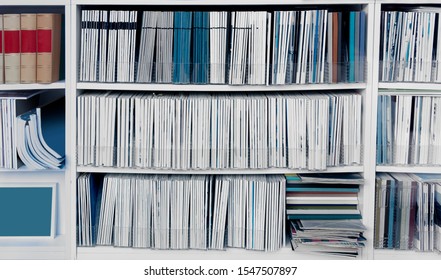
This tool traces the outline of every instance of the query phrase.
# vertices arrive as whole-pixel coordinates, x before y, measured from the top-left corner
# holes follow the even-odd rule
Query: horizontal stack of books
[[[291,174],[285,175],[287,180],[286,199],[287,217],[289,221],[291,242],[293,251],[327,254],[336,256],[355,257],[359,255],[359,250],[364,247],[366,239],[362,236],[365,228],[361,222],[362,217],[358,205],[359,184],[363,184],[363,178],[358,174],[320,173],[322,174]]]

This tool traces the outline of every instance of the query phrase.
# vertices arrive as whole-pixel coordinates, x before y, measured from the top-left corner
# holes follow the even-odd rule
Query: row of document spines
[[[131,174],[108,174],[103,176],[99,174],[84,173],[78,176],[77,184],[78,222],[78,246],[111,245],[118,247],[130,247],[168,249],[224,249],[225,245],[231,247],[270,251],[279,249],[284,243],[285,213],[285,178],[280,175],[227,175],[215,176],[193,175],[153,175]],[[171,224],[172,220],[182,222],[182,226]],[[238,216],[239,223],[232,222],[232,218]],[[116,237],[120,232],[124,242]],[[122,221],[122,217],[132,217]],[[246,200],[234,200],[240,197]],[[141,218],[139,222],[131,221]],[[194,217],[189,215],[195,213]],[[130,198],[135,195],[135,199]]]
[[[0,83],[51,83],[59,80],[60,75],[61,37],[62,14],[0,14]]]
[[[278,97],[271,95],[261,95],[257,98],[226,96],[214,96],[204,99],[184,95],[156,96],[129,96],[116,93],[111,95],[85,94],[78,97],[78,165],[113,166],[124,167],[193,169],[192,168],[265,168],[271,166],[302,169],[319,170],[331,166],[360,164],[362,160],[361,119],[361,95],[353,94],[282,95]],[[180,112],[187,112],[187,104],[195,103],[192,111],[199,110],[198,114],[190,113],[182,117]],[[169,122],[165,131],[160,130],[163,115],[168,115]],[[155,106],[155,113],[145,123],[143,115],[150,115],[150,107]],[[89,118],[90,114],[100,116],[105,113],[107,117]],[[104,105],[103,100],[110,100],[108,105]],[[170,105],[165,104],[170,104],[177,108],[170,111]],[[97,104],[87,110],[90,104]],[[96,128],[101,132],[94,134]],[[117,103],[123,100],[130,102]],[[273,118],[278,121],[269,122]],[[116,150],[117,158],[113,157]]]
[[[251,27],[232,26],[225,24],[225,27],[195,27],[191,25],[191,12],[174,12],[178,14],[188,14],[189,25],[177,23],[168,27],[158,27],[155,22],[154,27],[143,26],[141,31],[150,30],[170,30],[175,32],[163,37],[169,36],[170,43],[160,42],[161,47],[156,46],[156,56],[166,51],[165,44],[171,44],[169,52],[173,51],[173,59],[169,58],[170,62],[144,61],[139,61],[146,50],[138,48],[137,54],[133,53],[135,46],[129,46],[136,41],[143,46],[143,42],[139,43],[145,34],[136,35],[136,22],[108,23],[93,21],[83,18],[82,26],[83,30],[90,29],[100,30],[100,35],[92,35],[92,40],[99,40],[103,45],[108,42],[109,46],[97,46],[101,50],[93,51],[98,57],[92,58],[92,69],[86,70],[91,66],[84,60],[88,56],[83,49],[81,56],[79,77],[80,81],[121,82],[141,82],[180,83],[199,83],[262,84],[308,83],[339,82],[360,82],[365,80],[365,53],[366,41],[364,37],[366,33],[366,17],[364,12],[349,12],[347,22],[343,23],[342,12],[335,13],[326,21],[327,11],[311,11],[318,13],[326,13],[317,15],[317,23],[311,22],[311,26],[315,24],[316,28],[307,31],[310,44],[303,52],[309,55],[300,54],[300,49],[305,48],[306,36],[303,41],[303,30],[296,32],[296,28],[302,28],[303,21],[299,24],[295,23],[291,31],[291,24],[289,28],[278,22],[274,28],[276,33],[272,43],[268,43],[260,52],[263,59],[259,61],[260,65],[252,60],[255,58],[233,54],[242,50],[235,50],[238,45],[236,36],[249,36],[238,32],[242,30],[251,30]],[[128,37],[133,39],[126,40],[124,48],[131,49],[130,61],[117,61],[115,67],[123,67],[119,64],[131,64],[128,68],[136,68],[137,78],[133,75],[129,80],[119,78],[117,73],[109,76],[107,69],[104,73],[100,73],[102,69],[100,59],[110,59],[100,52],[113,52],[112,56],[117,52],[109,48],[118,48],[110,40],[120,40],[109,36],[108,40],[99,37],[107,36],[107,30],[125,30],[131,30]],[[220,61],[224,61],[223,74],[216,70],[216,75],[231,76],[224,78],[209,78],[206,72],[210,66],[215,67],[221,65],[216,61],[211,64],[209,56],[196,58],[191,56],[196,54],[195,50],[206,52],[210,51],[209,30],[225,29],[230,30],[223,34],[224,39],[216,38],[221,41],[214,47],[223,49],[226,53],[220,53]],[[150,68],[154,65],[160,65],[167,69],[169,78],[155,78],[155,74],[150,74],[146,77],[139,79],[141,64],[147,64]],[[235,80],[231,78],[235,64],[241,68],[240,72],[248,74]],[[246,61],[226,63],[232,57],[237,58],[242,57]],[[251,72],[257,72],[261,77],[256,80],[249,76]],[[208,30],[200,33],[201,37],[198,41],[194,34],[201,30]],[[173,42],[172,38],[178,36],[183,42]],[[244,38],[244,44],[255,44],[252,41],[245,43],[251,38]],[[348,39],[343,33],[343,28],[348,29]],[[153,41],[158,40],[153,33],[149,39]],[[273,51],[271,64],[268,56]],[[120,59],[118,54],[112,61]],[[199,63],[205,59],[208,63]],[[83,15],[88,12],[88,10],[83,10]],[[203,71],[198,75],[193,72]],[[296,58],[298,52],[302,57]],[[252,71],[248,68],[258,67]],[[326,25],[329,20],[329,25],[326,31]],[[107,13],[103,20],[107,21]],[[286,34],[292,31],[292,36]],[[278,35],[284,36],[279,40]],[[154,59],[153,52],[150,59]],[[106,67],[113,67],[112,63]],[[231,48],[226,47],[231,43]],[[82,36],[88,36],[87,32]],[[155,73],[151,69],[149,73]],[[207,12],[194,12],[199,13],[209,13]],[[282,39],[287,40],[284,44]],[[189,69],[192,64],[193,70]],[[287,62],[283,60],[294,60]],[[99,20],[96,14],[95,19]],[[237,34],[232,31],[237,30]],[[229,36],[233,36],[230,41]],[[91,47],[95,49],[97,45]]]

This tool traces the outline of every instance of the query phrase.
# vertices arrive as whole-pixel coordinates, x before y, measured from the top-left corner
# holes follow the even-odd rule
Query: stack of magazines
[[[357,257],[361,248],[365,246],[366,239],[363,236],[363,232],[367,229],[359,220],[298,220],[290,222],[291,233],[290,231],[292,249],[297,252],[318,253],[328,255],[346,257]]]

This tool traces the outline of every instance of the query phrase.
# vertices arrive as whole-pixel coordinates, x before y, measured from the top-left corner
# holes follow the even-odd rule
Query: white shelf
[[[307,170],[290,169],[282,168],[258,169],[248,169],[204,170],[181,170],[159,169],[147,169],[108,167],[87,167],[79,166],[77,168],[77,172],[92,173],[117,173],[140,174],[277,174],[300,173],[324,173],[359,172],[363,172],[363,166],[356,166],[334,167],[329,168],[326,170],[319,170],[315,171]]]
[[[396,172],[403,173],[440,173],[441,175],[441,166],[377,166],[376,169],[377,172],[393,172],[398,173]]]
[[[421,252],[402,250],[377,249],[375,249],[374,252],[374,258],[377,260],[441,260],[441,254],[438,252]]]
[[[254,260],[312,260],[327,260],[331,259],[336,260],[345,260],[348,258],[324,256],[317,254],[310,254],[300,253],[292,251],[290,247],[286,247],[274,252],[268,252],[247,250],[243,249],[229,248],[223,251],[219,250],[158,250],[135,248],[117,248],[109,246],[99,246],[95,247],[77,247],[77,259],[96,259],[100,260],[111,259],[138,259],[163,260],[167,259],[182,260],[193,260],[197,259],[212,260],[229,260],[233,259]]]
[[[378,87],[380,90],[385,89],[392,90],[396,89],[401,90],[407,90],[409,94],[415,94],[415,92],[409,92],[413,90],[416,91],[422,91],[420,90],[429,91],[437,91],[437,93],[432,93],[435,94],[441,94],[441,83],[423,83],[395,82],[380,82]],[[424,92],[424,94],[430,94],[430,92]],[[403,92],[404,95],[407,92]]]
[[[199,0],[151,0],[147,1],[143,0],[129,0],[122,3],[112,3],[112,1],[106,0],[72,0],[72,3],[78,5],[107,5],[111,4],[116,5],[181,5],[205,5],[203,6],[212,5],[327,5],[334,4],[338,5],[349,4],[363,4],[374,3],[374,0],[306,0],[255,0],[251,2],[244,0],[225,0],[221,2],[214,0],[206,0],[202,2]]]
[[[22,237],[18,238],[0,238],[0,259],[49,259],[51,260],[56,259],[63,259],[67,258],[65,247],[67,241],[65,237],[61,235],[54,238],[26,238]]]
[[[398,5],[407,4],[414,4],[418,5],[429,4],[441,4],[440,1],[441,0],[425,0],[421,1],[411,0],[376,0],[375,2],[379,4],[394,4]]]
[[[0,173],[15,173],[13,172],[22,173],[20,172],[27,173],[36,173],[34,172],[41,173],[64,173],[65,171],[65,169],[64,168],[60,169],[32,169],[26,166],[27,165],[23,165],[16,169],[4,169],[0,168]]]
[[[0,91],[9,91],[28,90],[34,90],[55,89],[65,89],[66,85],[64,81],[60,81],[55,83],[47,84],[0,84]]]
[[[19,6],[23,5],[32,6],[60,6],[69,5],[70,1],[68,0],[41,0],[37,1],[33,0],[2,0],[1,6],[5,6],[9,5],[14,6]]]
[[[181,91],[225,92],[232,92],[237,91],[242,92],[247,91],[302,91],[325,90],[349,90],[366,89],[366,83],[351,83],[329,84],[318,84],[286,85],[272,85],[268,86],[262,85],[219,85],[209,84],[205,85],[187,84],[183,85],[177,84],[153,84],[131,83],[109,83],[81,82],[77,84],[77,89],[88,90],[110,90],[133,91],[176,91],[183,92]]]

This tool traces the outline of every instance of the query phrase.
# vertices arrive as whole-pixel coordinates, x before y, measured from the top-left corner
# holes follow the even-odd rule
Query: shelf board
[[[415,4],[419,6],[426,4],[440,4],[440,1],[438,0],[425,0],[418,2],[417,2],[414,0],[376,0],[376,3],[383,4],[394,4],[398,5],[407,4]]]
[[[268,86],[262,85],[218,85],[210,84],[206,85],[184,84],[185,85],[177,84],[156,84],[134,83],[103,83],[81,82],[77,84],[77,89],[88,90],[108,90],[131,91],[196,91],[211,92],[215,91],[222,92],[232,92],[239,91],[237,92],[252,91],[301,91],[324,90],[347,90],[366,89],[366,83],[352,83],[330,84],[318,84],[272,85]]]
[[[65,246],[66,239],[64,235],[58,235],[53,238],[47,237],[0,237],[0,246],[2,250],[8,248],[30,248],[33,250],[59,250]]]
[[[379,89],[383,89],[394,90],[394,89],[401,90],[407,90],[399,93],[401,94],[410,94],[415,95],[415,91],[424,91],[424,94],[441,94],[441,84],[439,83],[428,83],[396,82],[381,82],[377,85]]]
[[[20,172],[31,173],[63,173],[65,172],[65,168],[59,169],[32,169],[25,165],[21,165],[18,169],[4,169],[0,168],[0,173],[22,173]]]
[[[225,0],[221,2],[214,0],[206,0],[202,2],[199,0],[170,0],[166,1],[160,0],[150,0],[147,4],[145,0],[128,0],[123,3],[121,1],[120,5],[203,5],[205,6],[210,5],[268,5],[327,5],[334,4],[338,5],[347,4],[365,4],[374,3],[374,0],[307,0],[309,1],[301,0],[254,0],[251,4],[249,1],[241,0]],[[73,0],[72,3],[78,5],[109,5],[109,0]]]
[[[77,259],[96,259],[100,260],[111,259],[150,259],[155,260],[176,259],[189,260],[193,259],[216,260],[223,260],[242,259],[247,260],[251,259],[256,260],[285,260],[289,259],[306,260],[328,260],[332,259],[337,260],[345,260],[348,258],[327,256],[316,254],[301,253],[292,251],[290,247],[285,247],[277,251],[273,252],[254,251],[250,250],[231,248],[224,250],[158,250],[134,248],[118,248],[110,246],[99,246],[95,247],[77,247]]]
[[[404,250],[399,250],[379,249],[375,249],[374,252],[374,259],[377,260],[441,260],[441,254],[437,252],[420,252]]]
[[[435,173],[433,174],[440,173],[441,175],[441,166],[376,166],[376,170],[377,172],[381,172],[410,173]]]
[[[65,81],[60,81],[49,84],[0,84],[0,91],[8,91],[27,90],[34,90],[55,89],[65,89],[66,87]]]
[[[299,173],[324,173],[359,172],[363,172],[363,166],[353,166],[335,167],[331,167],[325,170],[318,170],[314,171],[308,170],[288,169],[284,168],[255,169],[238,169],[204,170],[183,170],[161,169],[151,169],[129,168],[107,167],[89,167],[79,166],[77,168],[77,172],[92,173],[120,173],[143,174],[276,174]]]
[[[52,238],[27,238],[23,237],[15,238],[8,238],[4,237],[0,238],[0,259],[51,259],[49,260],[58,259],[63,259],[67,258],[66,247],[66,237],[62,235]]]
[[[1,5],[4,6],[9,6],[7,5],[14,6],[26,5],[29,6],[62,6],[69,5],[69,2],[65,0],[39,0],[38,2],[34,0],[4,0]]]

